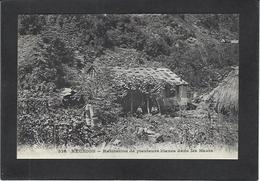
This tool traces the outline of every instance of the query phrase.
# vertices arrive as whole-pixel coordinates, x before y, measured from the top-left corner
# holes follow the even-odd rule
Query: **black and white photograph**
[[[29,14],[18,15],[17,51],[17,159],[181,159],[238,159],[239,92],[239,14]]]

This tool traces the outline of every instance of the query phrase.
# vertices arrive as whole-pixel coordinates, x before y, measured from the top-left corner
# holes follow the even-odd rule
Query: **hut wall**
[[[166,86],[166,88],[162,90],[161,97],[157,99],[157,101],[159,104],[161,112],[162,113],[171,107],[174,108],[172,107],[176,106],[176,108],[181,105],[182,105],[186,106],[188,102],[188,98],[187,93],[188,88],[187,85],[178,85],[180,86],[176,86],[175,93],[170,96],[169,95],[169,89],[168,91]]]
[[[187,105],[188,100],[187,95],[187,86],[185,85],[179,85],[181,86],[176,86],[176,90],[174,96],[169,97],[169,90],[163,89],[161,92],[161,96],[155,100],[156,99],[150,98],[149,99],[147,95],[140,92],[136,91],[129,92],[123,101],[123,107],[125,112],[135,113],[139,107],[141,107],[143,113],[147,113],[151,112],[153,106],[154,107],[158,108],[161,112],[162,113],[170,107],[175,106],[183,105]]]
[[[185,85],[181,85],[179,86],[178,87],[179,91],[178,92],[178,96],[181,98],[187,98],[187,86]]]
[[[148,98],[147,95],[140,93],[142,92],[132,91],[131,93],[130,91],[124,99],[123,102],[123,107],[125,112],[135,113],[139,107],[142,108],[142,112],[144,113],[148,113],[148,108],[150,112],[151,111],[153,106],[156,106],[156,101],[151,98]]]

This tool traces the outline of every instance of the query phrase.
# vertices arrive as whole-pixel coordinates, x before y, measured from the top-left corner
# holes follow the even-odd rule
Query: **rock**
[[[155,134],[155,132],[149,129],[147,129],[145,133],[150,134]]]
[[[174,131],[175,129],[172,127],[169,128],[170,131]]]
[[[173,121],[177,121],[181,120],[181,117],[175,117],[174,116]]]
[[[152,135],[148,135],[148,140],[154,143],[164,142],[163,135],[158,133],[156,133]]]
[[[118,139],[117,139],[113,141],[112,145],[117,146],[122,142]]]
[[[163,135],[161,135],[156,138],[156,143],[163,142],[164,142],[164,140]]]
[[[144,133],[144,128],[139,127],[138,129],[137,127],[136,134],[139,135],[140,135]]]
[[[150,129],[146,128],[139,127],[136,132],[136,134],[140,135],[145,134],[149,134],[147,135],[154,134],[156,133]]]
[[[65,89],[61,92],[61,96],[71,95],[72,89],[70,88],[63,88]]]

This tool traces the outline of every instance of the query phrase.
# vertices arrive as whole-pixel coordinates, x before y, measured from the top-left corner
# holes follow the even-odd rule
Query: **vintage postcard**
[[[17,117],[17,159],[174,159],[238,159],[239,87],[239,14],[56,14],[18,15],[18,52]]]

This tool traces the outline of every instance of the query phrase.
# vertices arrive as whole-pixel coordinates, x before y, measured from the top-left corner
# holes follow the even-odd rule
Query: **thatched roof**
[[[214,103],[215,109],[218,113],[219,112],[225,113],[230,112],[234,114],[238,114],[239,106],[239,68],[237,67],[233,67],[233,69],[223,81],[214,89],[207,95],[203,97],[203,100],[209,102]]]
[[[120,76],[120,75],[133,76],[143,77],[144,79],[147,77],[152,77],[155,79],[163,80],[171,84],[176,85],[188,85],[188,83],[184,80],[171,71],[170,69],[166,68],[149,68],[143,67],[133,68],[115,67],[113,67],[112,70],[114,70],[116,74]]]

